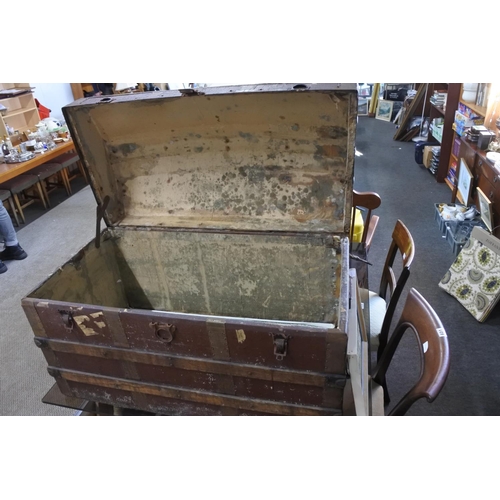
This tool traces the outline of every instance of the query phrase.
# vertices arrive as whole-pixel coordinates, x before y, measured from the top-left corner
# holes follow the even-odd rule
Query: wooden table
[[[17,176],[28,172],[32,169],[38,166],[49,162],[64,153],[74,150],[75,148],[73,141],[70,139],[69,141],[58,144],[55,149],[46,152],[42,154],[36,154],[35,158],[19,163],[0,163],[0,184],[16,177]]]

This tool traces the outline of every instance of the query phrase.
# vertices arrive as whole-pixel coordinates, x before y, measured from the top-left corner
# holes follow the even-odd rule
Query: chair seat
[[[38,176],[40,180],[44,180],[54,175],[64,168],[60,163],[47,163],[35,168],[29,172]]]
[[[52,160],[52,163],[56,163],[62,165],[62,168],[66,168],[80,160],[78,154],[69,152],[61,155]]]
[[[17,194],[33,186],[40,181],[37,175],[27,174],[22,174],[10,180],[5,182],[0,185],[0,189],[8,189],[12,194]]]
[[[370,333],[370,345],[373,347],[377,347],[379,343],[379,338],[387,308],[387,302],[376,293],[366,289],[360,289],[360,293],[362,301],[366,301],[366,297],[368,294],[368,299],[370,318],[370,323],[369,327]]]
[[[11,192],[8,190],[0,190],[0,201],[3,201],[1,202],[8,200],[11,196]]]

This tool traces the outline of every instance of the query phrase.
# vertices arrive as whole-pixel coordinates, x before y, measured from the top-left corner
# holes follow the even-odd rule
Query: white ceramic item
[[[464,82],[463,87],[462,99],[469,102],[475,102],[477,96],[478,84],[479,83],[465,83]]]
[[[49,132],[53,132],[57,130],[57,129],[61,127],[61,123],[57,120],[54,118],[50,118],[50,117],[43,120],[42,120],[46,127]]]

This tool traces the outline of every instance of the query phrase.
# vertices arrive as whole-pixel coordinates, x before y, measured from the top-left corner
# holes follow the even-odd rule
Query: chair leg
[[[8,200],[9,206],[11,211],[12,211],[14,219],[15,219],[16,226],[19,227],[20,225],[20,224],[16,208],[13,201],[12,197],[9,197]]]
[[[68,166],[60,171],[62,180],[68,195],[69,197],[72,193],[71,188],[68,176]]]
[[[18,194],[13,194],[14,202],[18,211],[20,216],[23,223],[27,223],[26,222],[24,215],[19,199]]]
[[[36,183],[36,185],[38,192],[40,198],[46,211],[48,209],[47,205],[43,191],[40,180],[39,182]]]
[[[45,183],[44,181],[40,181],[41,188],[43,192],[45,199],[49,208],[51,208],[51,205],[48,193],[46,187]]]

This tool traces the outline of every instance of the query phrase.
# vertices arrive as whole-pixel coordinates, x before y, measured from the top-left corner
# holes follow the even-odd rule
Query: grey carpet
[[[54,383],[54,379],[47,374],[47,364],[40,350],[33,344],[33,333],[21,307],[21,299],[25,296],[95,236],[95,210],[96,204],[90,187],[86,187],[26,226],[22,226],[17,234],[21,245],[28,254],[28,258],[21,261],[7,262],[8,271],[0,276],[0,415],[71,415],[75,411],[42,403],[41,399]]]
[[[434,203],[451,202],[451,191],[445,184],[437,183],[432,174],[414,161],[414,143],[400,142],[392,140],[395,130],[394,124],[366,117],[359,117],[357,130],[356,147],[363,155],[355,158],[355,189],[375,191],[381,195],[382,203],[376,212],[381,217],[368,258],[373,265],[370,269],[370,288],[377,289],[393,229],[397,219],[401,219],[411,232],[414,239],[416,251],[410,277],[400,304],[399,311],[410,287],[414,287],[427,299],[441,319],[447,331],[449,340],[451,365],[449,377],[440,395],[431,405],[424,400],[417,402],[408,414],[417,415],[500,415],[500,371],[498,367],[498,354],[500,350],[500,304],[485,323],[479,323],[453,298],[438,287],[438,283],[455,259],[448,241],[444,240],[434,219]],[[415,351],[411,349],[412,340],[408,338],[401,348],[399,357],[389,377],[391,399],[402,396],[411,382],[419,375],[412,367],[416,364]]]

